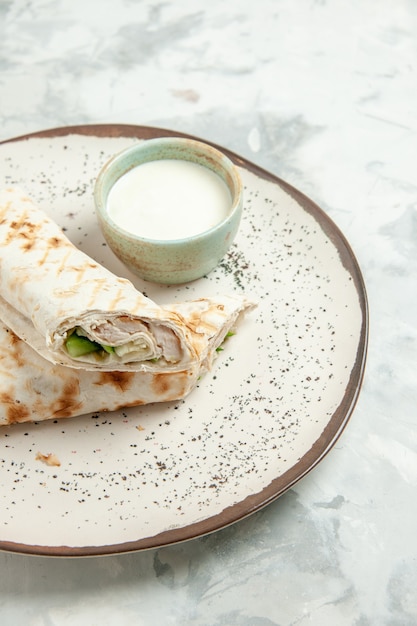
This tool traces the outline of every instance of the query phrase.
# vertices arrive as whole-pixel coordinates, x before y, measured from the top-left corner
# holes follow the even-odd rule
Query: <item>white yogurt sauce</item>
[[[223,220],[230,210],[232,203],[231,194],[226,184],[216,173],[201,165],[188,161],[163,159],[144,163],[134,168],[120,178],[115,184],[108,195],[107,204],[108,214],[116,224],[133,234],[147,238],[169,240],[184,238],[204,232]]]

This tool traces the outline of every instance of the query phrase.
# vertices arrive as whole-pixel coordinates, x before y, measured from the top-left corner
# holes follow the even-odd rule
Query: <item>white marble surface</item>
[[[323,207],[347,236],[362,268],[370,300],[371,330],[367,370],[362,392],[352,419],[337,445],[314,471],[268,508],[218,533],[179,545],[136,554],[76,560],[0,554],[0,621],[3,626],[22,624],[37,626],[153,624],[207,626],[381,626],[410,626],[417,623],[417,288],[417,4],[411,0],[296,0],[157,2],[153,0],[0,0],[0,140],[56,126],[85,123],[112,122],[159,126],[190,133],[225,146],[292,183]]]

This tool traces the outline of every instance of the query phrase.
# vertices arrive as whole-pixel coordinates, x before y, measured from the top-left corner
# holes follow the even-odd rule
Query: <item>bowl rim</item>
[[[95,181],[93,193],[95,208],[99,219],[128,240],[134,242],[171,247],[182,245],[187,242],[197,242],[206,238],[217,231],[234,222],[237,213],[241,213],[243,206],[243,183],[237,167],[229,157],[217,148],[203,141],[176,136],[166,136],[156,138],[140,140],[132,145],[117,152],[108,159],[100,169]],[[145,148],[163,146],[166,145],[190,147],[195,154],[199,151],[215,159],[228,174],[233,185],[233,191],[229,184],[223,179],[232,194],[232,204],[226,216],[210,228],[194,234],[180,238],[168,239],[151,238],[138,235],[118,225],[111,217],[106,209],[107,201],[107,196],[104,192],[104,186],[106,178],[122,159],[128,159],[131,155],[136,153],[140,154]],[[115,182],[130,170],[140,166],[143,162],[132,165],[121,171]],[[165,160],[162,158],[151,158],[142,162]],[[182,160],[191,161],[191,159],[179,159],[178,157],[171,160]]]

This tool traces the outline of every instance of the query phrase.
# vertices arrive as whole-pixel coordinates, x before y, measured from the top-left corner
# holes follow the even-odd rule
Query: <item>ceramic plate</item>
[[[178,133],[160,129],[118,125],[96,125],[49,130],[1,143],[2,185],[18,185],[31,195],[60,225],[78,247],[117,274],[126,276],[158,304],[229,292],[248,295],[259,303],[216,359],[214,368],[185,400],[69,419],[3,427],[1,431],[0,549],[35,554],[72,556],[119,553],[164,545],[200,536],[239,520],[271,502],[312,469],[333,446],[350,417],[360,389],[366,354],[368,319],[366,295],[359,267],[345,238],[327,216],[304,195],[271,174],[223,149],[240,169],[245,189],[244,215],[236,241],[228,254],[209,276],[187,285],[167,287],[142,282],[129,273],[106,246],[95,219],[92,192],[97,172],[111,155],[135,142]],[[57,455],[61,464],[57,468],[40,462],[38,453]]]

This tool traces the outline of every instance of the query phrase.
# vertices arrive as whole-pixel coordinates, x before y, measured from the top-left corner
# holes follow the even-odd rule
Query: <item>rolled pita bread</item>
[[[52,363],[42,357],[0,320],[0,426],[26,422],[37,422],[51,419],[68,418],[96,412],[111,411],[125,407],[180,400],[184,398],[195,388],[202,377],[212,365],[218,347],[225,339],[241,314],[241,305],[236,299],[233,312],[230,303],[228,309],[228,321],[225,326],[223,314],[216,314],[217,306],[208,317],[195,315],[196,308],[207,311],[204,300],[198,300],[195,307],[188,303],[176,307],[199,335],[199,342],[202,358],[194,361],[180,371],[104,371],[76,369]]]
[[[215,350],[239,315],[254,305],[244,298],[229,296],[213,299],[203,299],[179,305],[161,307],[138,291],[130,281],[116,276],[74,246],[58,226],[19,189],[7,187],[0,194],[0,317],[9,328],[44,358],[54,364],[87,370],[144,372],[155,373],[194,371],[194,366],[207,367]]]

